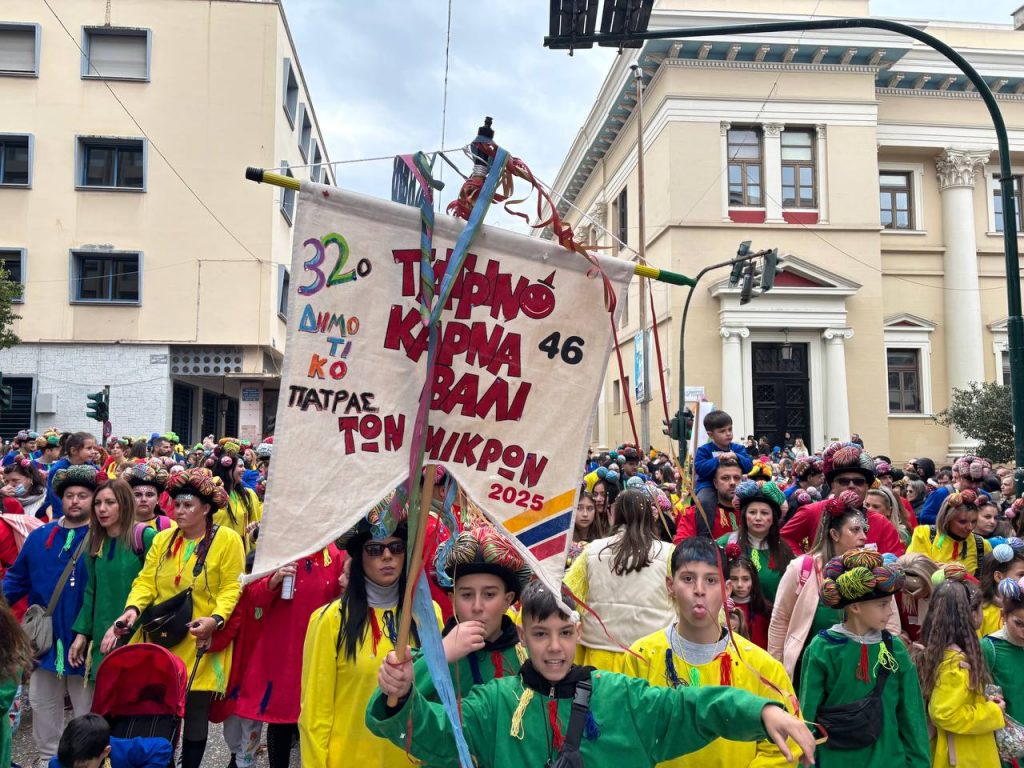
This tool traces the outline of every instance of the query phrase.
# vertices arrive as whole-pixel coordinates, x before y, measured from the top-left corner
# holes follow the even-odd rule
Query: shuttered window
[[[87,58],[83,63],[83,77],[103,79],[118,79],[149,80],[149,32],[145,30],[111,29],[87,29],[84,50]]]
[[[37,26],[33,24],[0,24],[0,75],[38,76],[38,53],[37,49],[38,39]]]

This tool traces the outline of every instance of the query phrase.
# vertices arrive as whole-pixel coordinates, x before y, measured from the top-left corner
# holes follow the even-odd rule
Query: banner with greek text
[[[419,314],[420,213],[414,208],[305,182],[299,195],[288,302],[287,345],[281,381],[272,465],[253,575],[267,573],[326,545],[359,521],[379,501],[403,481],[408,473],[414,419],[426,372],[428,334]],[[484,226],[474,241],[443,313],[428,422],[425,462],[442,464],[485,515],[503,530],[540,576],[555,590],[561,581],[592,423],[612,345],[611,323],[604,302],[604,280],[586,259],[551,242]],[[439,215],[433,237],[435,274],[439,276],[465,222]],[[601,257],[599,264],[616,295],[622,297],[632,275],[631,263]]]

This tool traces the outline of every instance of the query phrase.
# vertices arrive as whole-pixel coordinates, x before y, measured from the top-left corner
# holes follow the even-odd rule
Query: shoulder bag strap
[[[587,716],[590,710],[590,702],[592,691],[592,683],[589,678],[577,684],[571,710],[567,733],[563,748],[562,754],[569,752],[578,752],[585,728]]]
[[[71,558],[65,566],[47,606],[45,614],[48,616],[52,616],[58,602],[66,584],[79,559],[87,544],[90,537],[90,532],[87,532],[73,554]]]
[[[974,573],[976,577],[980,574],[981,568],[984,561],[984,539],[979,534],[972,533],[976,547],[976,568]]]
[[[209,550],[212,546],[214,538],[219,529],[219,525],[213,525],[208,535],[203,540],[200,545],[200,550],[197,554],[197,558],[193,570],[193,578],[197,580],[204,567]]]

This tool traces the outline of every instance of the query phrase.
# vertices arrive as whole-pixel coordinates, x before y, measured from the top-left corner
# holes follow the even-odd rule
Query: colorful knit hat
[[[956,581],[968,584],[978,585],[978,581],[966,568],[961,562],[950,562],[942,564],[940,568],[936,570],[931,579],[933,585],[937,586],[946,581]]]
[[[843,491],[837,496],[833,496],[826,500],[824,507],[824,514],[830,518],[837,518],[842,516],[849,510],[859,510],[861,502],[860,497],[855,491],[848,489]]]
[[[72,465],[55,473],[52,485],[53,490],[57,497],[62,497],[67,488],[75,486],[85,487],[94,492],[106,482],[106,475],[100,472],[93,466],[86,464]]]
[[[1003,601],[1003,609],[1006,610],[1009,604],[1017,604],[1013,607],[1020,607],[1020,603],[1024,603],[1024,578],[1019,580],[1008,578],[1004,578],[998,584],[996,589]]]
[[[891,464],[882,460],[880,460],[875,463],[875,473],[877,477],[888,476],[892,476],[893,472],[893,468]]]
[[[743,512],[750,503],[757,501],[767,503],[772,509],[773,515],[776,521],[781,517],[781,509],[786,500],[784,494],[774,482],[759,480],[744,480],[737,485],[733,499],[733,506],[739,512]]]
[[[836,476],[843,472],[856,472],[864,476],[869,484],[875,480],[875,469],[873,459],[860,446],[854,443],[833,442],[825,448],[822,457],[822,464],[827,483],[832,483]]]
[[[752,480],[759,481],[771,481],[773,477],[772,464],[760,460],[753,461],[753,466],[751,470],[746,476]]]
[[[817,488],[809,487],[809,488],[796,490],[790,495],[789,502],[790,509],[794,511],[802,507],[816,502],[821,500],[821,495]]]
[[[150,461],[143,463],[135,464],[125,468],[120,477],[133,487],[148,485],[156,488],[158,492],[164,490],[169,478],[169,473],[160,462]]]
[[[214,476],[210,470],[205,468],[186,469],[171,476],[166,483],[167,493],[173,498],[189,494],[196,496],[215,509],[222,509],[228,505],[228,495],[220,478]]]
[[[957,459],[953,464],[953,468],[960,476],[977,482],[983,480],[991,472],[992,466],[989,460],[976,456],[970,455],[966,455]]]
[[[840,608],[859,602],[890,597],[903,587],[905,576],[894,555],[883,555],[874,550],[854,549],[827,562],[822,570],[821,601],[831,608]]]
[[[811,475],[823,472],[821,461],[815,457],[800,457],[793,464],[792,471],[793,477],[799,480],[805,480]]]
[[[352,555],[361,551],[362,544],[370,540],[382,540],[392,536],[407,537],[408,497],[404,484],[388,494],[369,511],[365,517],[336,540],[336,544],[340,549],[344,549]]]
[[[1004,565],[1011,562],[1016,558],[1024,559],[1024,540],[1017,537],[1008,537],[1006,541],[993,547],[991,554],[994,560],[999,563]]]
[[[439,548],[435,557],[435,569],[439,578],[443,572],[446,579],[437,579],[441,587],[451,590],[459,577],[474,574],[491,574],[503,579],[508,592],[514,592],[516,601],[530,579],[530,572],[523,559],[510,543],[489,525],[478,525],[460,533]]]

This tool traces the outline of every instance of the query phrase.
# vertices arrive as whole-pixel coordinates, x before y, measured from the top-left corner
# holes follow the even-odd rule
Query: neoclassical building
[[[733,414],[736,435],[756,434],[777,443],[787,430],[816,449],[829,439],[861,434],[869,450],[901,460],[924,454],[939,459],[965,451],[970,443],[932,418],[949,403],[950,390],[973,381],[1008,381],[1005,278],[995,135],[988,113],[968,80],[939,54],[913,40],[873,29],[651,41],[616,58],[554,182],[562,212],[583,236],[623,258],[635,258],[639,235],[636,82],[629,65],[639,62],[643,69],[643,146],[647,261],[689,275],[735,254],[742,240],[756,248],[779,248],[779,271],[773,289],[743,305],[726,269],[708,274],[695,291],[686,330],[685,385]],[[1008,25],[910,20],[965,53],[994,89],[1009,129],[1014,168],[1024,169],[1024,31]],[[651,29],[807,18],[870,15],[868,0],[783,0],[770,15],[755,0],[666,1],[656,5]],[[610,363],[592,439],[608,445],[630,438],[626,399],[637,409],[634,361],[640,333],[639,286],[635,280],[617,331],[628,377],[620,382],[616,361]],[[665,370],[651,363],[651,443],[668,447],[660,431],[662,377],[674,411],[679,373],[679,327],[686,290],[654,285],[653,300]]]

